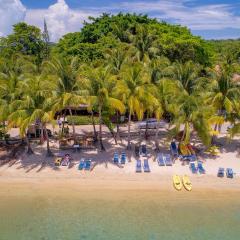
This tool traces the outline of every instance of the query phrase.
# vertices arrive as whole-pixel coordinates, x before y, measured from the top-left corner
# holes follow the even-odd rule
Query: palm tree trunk
[[[145,134],[145,138],[147,141],[148,137],[148,129],[149,125],[148,124],[148,114],[147,116],[146,125]]]
[[[103,107],[99,106],[99,147],[100,151],[105,151],[105,149],[103,145],[102,138],[102,108]]]
[[[128,139],[127,150],[130,150],[131,149],[131,145],[130,138],[131,137],[130,134],[131,120],[131,111],[129,112],[128,121]]]
[[[117,113],[117,124],[116,125],[117,129],[116,138],[120,139],[120,121],[119,112],[117,111],[116,115]]]
[[[46,137],[47,145],[47,152],[46,156],[48,157],[52,157],[53,156],[53,152],[52,154],[49,143],[49,138],[47,130],[46,125],[44,125],[44,132]]]
[[[75,125],[73,121],[73,118],[72,121],[71,125],[72,125],[73,134],[74,144],[76,142],[76,138]],[[69,112],[72,119],[73,114],[72,116],[72,111],[69,107]]]
[[[29,139],[27,135],[27,131],[25,134],[25,138],[27,145],[27,154],[29,155],[34,154],[33,149],[32,151],[31,145]]]
[[[91,111],[91,115],[93,128],[94,134],[94,141],[98,140],[97,139],[97,134],[95,122],[94,117],[93,111]]]
[[[155,138],[155,150],[158,151],[159,151],[159,144],[158,139],[159,129],[160,121],[157,121],[157,126]]]
[[[44,129],[42,121],[41,123],[41,131],[40,140],[40,144],[43,144],[44,142]]]

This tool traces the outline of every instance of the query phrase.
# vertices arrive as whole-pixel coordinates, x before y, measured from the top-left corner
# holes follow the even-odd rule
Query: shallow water
[[[114,193],[104,196],[104,192],[97,193],[96,196],[88,196],[88,192],[82,193],[76,196],[47,196],[47,195],[1,196],[0,205],[0,239],[3,240],[67,240],[77,240],[81,239],[86,240],[117,239],[130,240],[137,239],[152,240],[163,239],[172,240],[219,239],[224,240],[235,239],[239,239],[240,229],[240,199],[229,199],[221,200],[221,196],[216,197],[193,197],[190,199],[185,195],[170,194],[169,196],[152,193],[129,192],[123,192],[118,196]]]

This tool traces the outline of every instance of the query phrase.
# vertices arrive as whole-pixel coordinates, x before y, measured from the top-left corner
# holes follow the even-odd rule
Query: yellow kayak
[[[174,175],[173,178],[173,184],[176,190],[178,190],[178,191],[182,189],[182,183],[181,179],[178,175]]]
[[[184,188],[188,191],[191,191],[192,189],[192,184],[188,176],[186,175],[184,175],[182,180]]]

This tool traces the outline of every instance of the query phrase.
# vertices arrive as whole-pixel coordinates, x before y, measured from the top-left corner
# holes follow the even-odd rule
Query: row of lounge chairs
[[[113,162],[115,164],[125,164],[127,160],[126,153],[124,152],[121,153],[121,156],[118,156],[120,155],[116,152],[114,153]]]
[[[160,153],[157,155],[157,161],[159,166],[172,166],[173,164],[172,158],[171,158],[170,154],[166,154]]]
[[[80,161],[80,162],[78,166],[78,170],[88,170],[88,172],[91,168],[91,163],[92,163],[91,159],[84,159],[83,157]]]
[[[229,178],[233,178],[234,173],[233,172],[232,168],[227,168],[226,171],[226,177]],[[221,167],[218,169],[218,171],[217,176],[220,177],[224,177],[225,173],[225,169]]]
[[[202,162],[199,161],[197,164],[197,167],[194,162],[190,162],[190,166],[189,164],[190,169],[193,174],[197,174],[199,172],[201,174],[205,174],[206,172],[203,166]]]
[[[146,158],[143,163],[143,167],[142,165],[142,161],[141,160],[137,160],[136,163],[136,173],[141,173],[142,171],[142,167],[143,169],[143,171],[146,172],[151,172],[148,161]]]

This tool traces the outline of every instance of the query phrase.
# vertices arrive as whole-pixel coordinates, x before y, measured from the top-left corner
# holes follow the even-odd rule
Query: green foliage
[[[22,22],[21,23],[15,24],[13,27],[13,33],[9,35],[5,38],[2,38],[0,42],[0,55],[6,57],[4,58],[9,58],[14,55],[19,54],[28,55],[33,56],[36,64],[40,64],[42,62],[43,56],[44,43],[40,29],[34,26],[28,25],[26,23]]]
[[[68,124],[73,125],[71,124],[80,125],[90,125],[92,124],[92,120],[91,116],[68,116]],[[94,117],[94,120],[95,124],[99,124],[99,120],[98,117]]]
[[[121,43],[125,43],[134,48],[140,61],[146,60],[146,58],[152,58],[163,55],[169,58],[172,62],[175,61],[185,62],[190,60],[205,65],[210,65],[211,55],[212,55],[211,46],[199,37],[194,37],[187,28],[176,25],[171,25],[164,22],[159,22],[155,19],[151,19],[145,15],[127,14],[120,14],[115,15],[104,14],[97,18],[90,18],[91,22],[89,23],[85,23],[80,32],[67,34],[59,41],[54,50],[57,53],[65,57],[78,56],[83,62],[95,60],[103,58],[103,54],[107,49],[116,48]]]
[[[224,60],[229,64],[231,64],[235,62],[239,62],[240,56],[240,39],[236,40],[232,40],[228,39],[230,40],[213,40],[209,41],[209,43],[212,47],[214,50],[215,54],[215,61],[218,63],[222,62]]]

